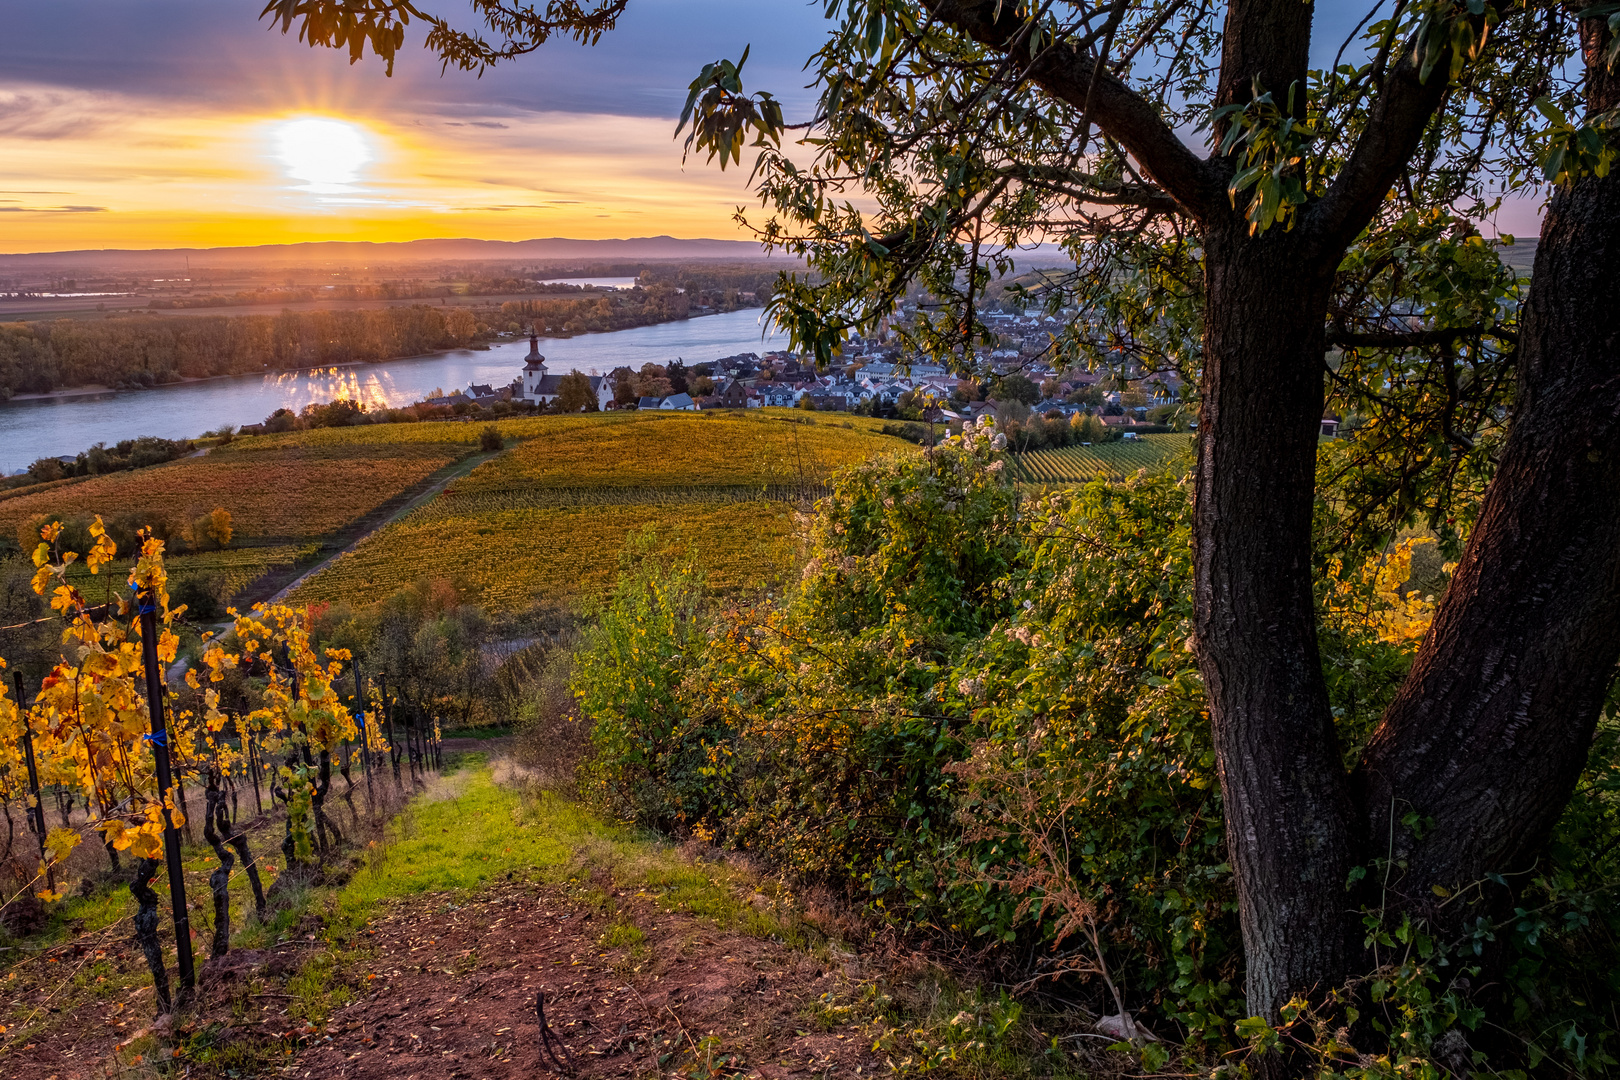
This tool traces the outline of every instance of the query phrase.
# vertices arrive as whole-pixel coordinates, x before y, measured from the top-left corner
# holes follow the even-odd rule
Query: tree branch
[[[1373,103],[1362,135],[1325,195],[1305,212],[1307,227],[1320,237],[1325,249],[1339,251],[1348,246],[1376,214],[1387,193],[1407,165],[1446,96],[1452,51],[1448,45],[1423,82],[1416,49],[1406,48]],[[1477,19],[1474,33],[1483,33],[1483,19]]]
[[[1020,70],[1023,76],[1067,104],[1087,111],[1091,120],[1126,149],[1183,210],[1198,219],[1227,208],[1224,170],[1196,156],[1164,121],[1157,108],[1112,73],[1100,69],[1096,58],[1069,41],[1057,41],[1042,49]],[[930,14],[981,44],[1005,54],[1019,37],[1023,24],[1012,5],[999,0],[921,0]]]
[[[1017,165],[1007,170],[1007,174],[1023,181],[1064,195],[1077,201],[1109,206],[1136,206],[1162,213],[1182,213],[1184,208],[1167,193],[1151,186],[1109,181],[1085,172],[1035,163]]]
[[[1341,348],[1386,348],[1397,349],[1452,345],[1460,341],[1481,337],[1489,337],[1516,344],[1518,339],[1517,334],[1503,329],[1474,326],[1426,330],[1378,332],[1353,332],[1338,326],[1328,333],[1328,343]]]

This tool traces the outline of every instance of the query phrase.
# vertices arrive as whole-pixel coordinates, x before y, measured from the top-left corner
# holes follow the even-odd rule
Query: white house
[[[526,357],[521,379],[521,393],[524,400],[540,405],[550,404],[560,396],[563,376],[546,373],[545,357],[538,351],[538,335],[531,332],[531,349]],[[586,377],[597,400],[598,408],[605,411],[614,403],[614,386],[609,376],[591,375]]]

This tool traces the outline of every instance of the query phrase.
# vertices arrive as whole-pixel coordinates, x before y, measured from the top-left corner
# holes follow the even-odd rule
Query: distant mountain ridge
[[[184,268],[190,259],[191,269],[245,267],[380,264],[438,261],[520,261],[554,262],[564,260],[619,261],[650,260],[766,260],[798,263],[798,258],[778,252],[769,256],[756,241],[703,238],[685,239],[663,236],[604,240],[541,238],[518,241],[466,239],[427,239],[393,242],[332,241],[234,247],[147,249],[98,249],[8,254],[0,253],[0,272],[81,270],[122,271]],[[1017,253],[1015,259],[1021,268],[1073,265],[1064,251],[1055,244],[1045,243]]]
[[[0,270],[46,270],[92,266],[103,269],[172,268],[190,259],[196,267],[379,263],[456,260],[482,261],[588,259],[608,260],[663,259],[767,259],[758,242],[714,239],[683,239],[666,236],[595,240],[562,238],[542,238],[519,241],[464,239],[428,239],[394,242],[332,241],[238,247],[150,249],[88,249],[71,251],[0,254]]]

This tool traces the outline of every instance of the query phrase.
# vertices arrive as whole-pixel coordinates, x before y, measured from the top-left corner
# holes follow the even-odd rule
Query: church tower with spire
[[[545,357],[539,352],[537,331],[531,323],[530,343],[531,347],[525,359],[525,365],[522,372],[523,394],[526,399],[538,402],[542,400],[542,386],[546,376],[545,365]]]

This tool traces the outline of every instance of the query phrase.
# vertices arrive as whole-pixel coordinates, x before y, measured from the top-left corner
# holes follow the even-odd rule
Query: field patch
[[[602,594],[613,584],[626,536],[651,528],[663,542],[690,550],[716,590],[727,591],[777,582],[796,566],[792,543],[794,509],[816,494],[835,469],[884,453],[916,452],[855,418],[733,413],[613,413],[502,422],[502,434],[524,441],[452,482],[443,494],[368,538],[293,590],[290,601],[371,604],[425,578],[457,583],[463,595],[497,614],[517,613],[539,602],[572,604]]]
[[[1128,440],[1085,446],[1073,446],[1015,454],[1013,458],[1019,480],[1040,484],[1064,484],[1083,483],[1099,477],[1127,475],[1140,469],[1156,467],[1191,449],[1191,436],[1184,434],[1151,434]]]
[[[666,541],[687,544],[709,574],[711,587],[724,590],[766,581],[783,567],[782,549],[791,533],[791,510],[781,502],[757,499],[746,502],[631,503],[492,509],[475,513],[446,513],[435,503],[378,532],[293,591],[293,604],[325,601],[372,604],[421,579],[448,579],[493,613],[516,613],[542,599],[565,602],[596,595],[610,587],[618,572],[620,551],[628,534],[651,527]]]
[[[742,413],[652,413],[609,414],[593,424],[561,425],[549,420],[515,450],[483,466],[455,486],[455,492],[467,494],[535,488],[641,487],[819,483],[836,468],[861,461],[877,453],[898,449],[901,444],[852,421],[823,421]],[[521,438],[528,433],[514,424],[514,434]]]
[[[309,445],[293,441],[268,448],[238,448],[235,444],[159,466],[87,478],[73,484],[39,492],[27,491],[0,501],[0,531],[31,547],[38,540],[30,527],[42,518],[73,519],[100,515],[108,522],[127,516],[143,519],[161,518],[173,536],[182,536],[196,517],[221,506],[232,514],[236,545],[321,538],[344,529],[473,450],[475,446],[456,443],[395,443],[357,442]]]

